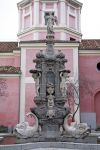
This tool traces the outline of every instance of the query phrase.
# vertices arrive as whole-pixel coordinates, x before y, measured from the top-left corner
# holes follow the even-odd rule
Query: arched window
[[[97,64],[97,68],[100,72],[100,62],[98,63]]]

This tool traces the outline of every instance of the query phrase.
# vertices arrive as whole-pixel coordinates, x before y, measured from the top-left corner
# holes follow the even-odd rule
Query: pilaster
[[[79,27],[79,31],[81,34],[81,7],[78,11],[78,15],[79,19],[78,17],[79,21],[78,23]]]
[[[54,3],[54,5],[55,15],[58,19],[58,14],[57,3]]]
[[[76,92],[74,93],[75,99],[77,104],[79,104],[79,63],[78,63],[78,47],[77,47],[73,49],[73,74],[74,74],[74,82],[75,82],[75,85],[77,89],[77,93]],[[75,116],[75,119],[78,123],[80,122],[80,105],[79,108]],[[77,107],[75,103],[75,111]],[[77,100],[76,97],[77,97]],[[77,95],[76,94],[77,94]]]
[[[22,26],[21,31],[25,30],[24,29],[24,9],[22,9]]]
[[[78,32],[78,21],[77,10],[75,10],[75,28]]]
[[[26,50],[27,49],[23,48],[21,50],[21,69],[22,73],[21,76],[21,80],[20,85],[21,83],[20,88],[20,122],[24,122],[25,120],[25,79],[26,65]]]
[[[20,33],[22,26],[22,19],[21,21],[22,17],[22,10],[19,6],[18,13],[19,25],[18,33],[19,31]]]
[[[67,5],[67,28],[69,28],[69,5]]]
[[[45,24],[44,13],[46,6],[46,4],[44,2],[42,5],[42,11],[41,9],[42,17],[42,24],[44,27]]]
[[[40,13],[39,6],[39,0],[34,0],[34,26],[39,26],[39,11]]]
[[[60,2],[60,25],[62,26],[66,26],[66,4],[65,0],[59,0]]]
[[[32,27],[33,18],[32,15],[32,7],[33,7],[31,2],[30,11],[30,27]]]

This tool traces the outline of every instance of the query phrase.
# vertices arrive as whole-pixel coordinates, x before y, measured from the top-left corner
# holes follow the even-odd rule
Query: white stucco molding
[[[79,55],[88,55],[86,56],[91,55],[100,55],[100,49],[89,49],[91,50],[88,49],[84,50],[86,49],[82,50],[80,48],[79,53]]]
[[[21,2],[17,3],[17,6],[18,8],[23,7],[31,3],[32,3],[33,0],[22,0]]]
[[[20,51],[14,50],[12,51],[14,52],[6,53],[3,52],[3,54],[1,51],[0,56],[1,58],[8,57],[17,56],[15,55],[20,56]]]
[[[36,32],[38,32],[38,33],[42,31],[43,32],[47,32],[47,27],[45,25],[41,24],[42,25],[34,27],[27,29],[26,29],[23,31],[17,34],[19,38],[19,39],[30,34],[32,34]],[[68,33],[74,36],[79,37],[81,38],[82,36],[83,35],[79,32],[73,29],[61,26],[54,25],[54,29],[55,33],[58,32],[63,32]]]
[[[33,48],[31,49],[36,49],[41,50],[42,49],[46,49],[46,43],[45,42],[43,43],[38,43],[40,42],[33,43],[32,41],[30,42],[27,41],[27,42],[22,43],[24,42],[20,43],[19,42],[20,47],[28,49]],[[77,47],[75,48],[79,47],[79,42],[69,42],[65,41],[64,43],[62,42],[57,42],[54,44],[54,48],[56,49],[60,49],[61,48],[62,49],[73,48]]]
[[[69,4],[74,4],[80,6],[81,8],[83,4],[80,2],[76,0],[69,0],[71,1],[67,0],[69,2],[71,3]]]
[[[42,12],[41,10],[42,16],[42,26],[46,25],[45,24],[44,14],[46,6],[46,3],[43,3],[42,6]]]
[[[76,48],[73,48],[73,69],[74,79],[76,83],[76,86],[79,87],[79,52],[78,47],[74,47]],[[80,121],[80,106],[75,116],[75,120],[79,123]],[[76,102],[79,103],[79,97],[77,97]],[[77,94],[75,91],[74,95],[76,98],[76,94]],[[74,108],[75,106],[75,111],[77,107],[75,104]],[[79,93],[79,88],[77,88],[78,91],[77,92]]]
[[[14,77],[17,78],[15,77],[20,77],[22,75],[20,74],[0,74],[0,78],[1,78],[5,77],[3,78],[7,77],[5,78],[12,77],[10,78]]]
[[[60,4],[60,26],[66,26],[66,20],[67,16],[66,11],[66,0],[59,0]]]
[[[54,5],[55,15],[58,19],[58,14],[57,3],[54,3]]]
[[[39,0],[34,0],[34,15],[33,13],[34,21],[34,26],[39,26],[39,11],[40,13],[39,6]]]

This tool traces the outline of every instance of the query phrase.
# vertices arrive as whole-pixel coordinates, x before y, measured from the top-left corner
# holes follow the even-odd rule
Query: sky
[[[0,41],[15,41],[17,40],[18,26],[18,16],[17,3],[21,1],[22,0],[0,0],[0,32]],[[86,39],[100,39],[100,0],[77,0],[83,3],[83,5],[81,15],[81,30],[83,37],[81,38]]]

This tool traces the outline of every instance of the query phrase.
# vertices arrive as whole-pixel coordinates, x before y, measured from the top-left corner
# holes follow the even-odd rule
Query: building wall
[[[1,56],[0,57],[0,66],[9,66],[7,65],[11,66],[18,67],[20,66],[20,54],[16,55],[18,56],[14,55],[12,57],[12,54],[8,55],[8,53],[6,56],[6,53],[4,57],[3,55]]]
[[[0,73],[0,125],[11,126],[15,126],[19,121],[19,106],[20,98],[19,100],[20,94],[20,75],[15,72],[13,72],[13,69],[11,70],[5,70],[4,75],[2,71],[2,73]],[[3,66],[8,66],[20,67],[20,52],[16,51],[18,52],[5,53],[1,53],[0,56],[0,67]],[[12,72],[10,73],[8,75],[8,72]],[[10,69],[13,68],[11,67],[10,67]]]
[[[95,120],[96,120],[96,124],[99,124],[100,126],[100,109],[98,108],[99,104],[100,94],[99,95],[100,89],[100,72],[97,68],[98,61],[99,63],[100,61],[100,55],[98,54],[82,54],[84,55],[80,55],[79,62],[79,68],[80,72],[79,70],[80,82],[80,107],[81,113],[88,113],[93,114],[94,112],[94,117],[96,117]],[[92,117],[91,119],[93,119]]]
[[[20,87],[19,89],[19,84],[20,80],[19,77],[8,77],[2,76],[4,77],[0,77],[0,125],[11,126],[15,126],[19,121],[19,93],[20,95],[19,91]]]

